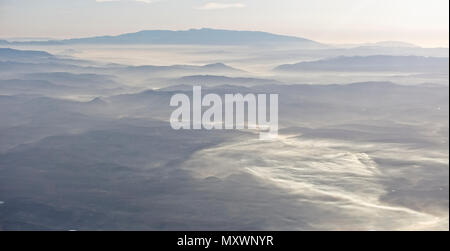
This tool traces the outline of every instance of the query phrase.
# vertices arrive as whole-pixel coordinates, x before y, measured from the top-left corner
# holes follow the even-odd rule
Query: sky
[[[115,35],[143,30],[159,29],[182,30],[194,28],[211,28],[241,30],[256,30],[302,37],[329,44],[346,44],[385,41],[403,41],[426,47],[449,47],[449,0],[292,0],[0,0],[0,38],[22,38],[26,37],[45,38],[68,38],[104,35]]]

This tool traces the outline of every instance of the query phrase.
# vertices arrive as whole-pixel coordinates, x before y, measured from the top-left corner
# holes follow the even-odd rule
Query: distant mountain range
[[[203,28],[201,29],[195,29],[172,31],[174,30],[148,30],[111,36],[99,36],[58,40],[58,39],[33,38],[7,39],[0,40],[0,46],[21,45],[44,45],[48,46],[53,45],[96,44],[127,45],[147,44],[150,45],[221,45],[270,46],[274,45],[281,46],[293,46],[304,49],[325,49],[340,48],[355,49],[359,48],[364,49],[382,48],[387,49],[400,49],[409,50],[422,48],[413,44],[399,41],[384,41],[372,43],[357,44],[339,45],[334,46],[321,43],[310,39],[293,36],[280,35],[266,32],[256,31],[243,31]]]
[[[147,30],[134,33],[130,33],[114,36],[104,36],[81,38],[61,40],[37,41],[15,41],[9,42],[5,40],[0,40],[0,45],[11,44],[36,45],[91,44],[176,44],[199,45],[256,45],[279,44],[288,44],[301,45],[307,47],[326,47],[322,44],[308,39],[298,37],[279,35],[265,32],[253,31],[244,31],[222,30],[204,28],[202,29],[194,29],[178,31],[164,30]]]
[[[188,75],[209,74],[213,74],[242,75],[247,73],[245,71],[235,68],[220,62],[202,65],[175,65],[161,66],[149,65],[133,66],[116,64],[112,64],[100,66],[92,61],[85,61],[53,55],[44,51],[26,50],[20,50],[8,48],[0,48],[0,69],[5,71],[36,72],[42,71],[49,72],[79,71],[91,73],[96,73],[101,72],[109,74],[113,72],[124,74],[130,74],[134,76],[146,76],[150,75],[154,77],[162,76],[167,77],[171,76],[179,77]]]
[[[369,43],[363,44],[359,46],[377,47],[382,47],[399,48],[416,48],[420,47],[416,45],[415,44],[403,42],[395,41],[380,41],[382,42]]]
[[[33,58],[38,59],[42,58],[46,58],[53,57],[51,54],[44,51],[23,50],[17,50],[9,48],[0,48],[0,59],[14,60],[28,58],[26,59]]]
[[[395,48],[399,49],[400,48],[422,48],[419,46],[411,43],[399,41],[378,41],[380,42],[366,43],[346,44],[339,44],[335,45],[336,47],[341,48],[357,48],[361,47],[364,48],[369,48],[373,47],[378,48]]]
[[[393,72],[397,71],[404,72],[448,72],[449,62],[449,58],[433,57],[411,56],[399,56],[377,55],[372,56],[343,56],[315,61],[303,62],[292,64],[287,64],[278,66],[273,70],[284,72],[309,71],[378,71],[382,71]]]
[[[191,85],[214,86],[226,85],[249,86],[264,85],[275,84],[283,84],[279,81],[271,79],[255,78],[236,77],[232,77],[209,75],[193,75],[191,76],[186,76],[168,81],[169,84],[174,85]]]

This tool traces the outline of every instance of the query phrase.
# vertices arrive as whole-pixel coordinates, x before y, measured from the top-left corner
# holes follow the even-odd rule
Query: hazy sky
[[[326,43],[354,43],[393,40],[409,42],[428,47],[448,47],[449,35],[449,0],[270,0],[122,0],[0,0],[0,37],[48,37],[63,38],[99,35],[112,35],[148,29],[186,29],[203,27],[242,30],[257,30],[304,37]]]

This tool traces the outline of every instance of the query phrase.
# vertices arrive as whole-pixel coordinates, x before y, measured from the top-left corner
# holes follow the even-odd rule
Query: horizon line
[[[143,29],[135,31],[125,32],[112,34],[94,35],[90,35],[75,37],[59,37],[47,36],[43,37],[35,36],[26,36],[4,37],[0,37],[0,40],[6,41],[10,43],[21,42],[53,42],[76,39],[96,38],[103,37],[115,37],[123,35],[132,34],[149,31],[161,31],[182,32],[200,30],[230,31],[245,32],[254,32],[263,33],[280,36],[293,38],[304,39],[308,40],[325,45],[334,46],[359,46],[367,44],[373,44],[387,42],[392,42],[409,44],[418,48],[435,49],[449,49],[450,46],[434,46],[430,47],[416,44],[416,43],[407,41],[399,40],[383,40],[383,39],[371,41],[338,43],[330,42],[323,42],[316,40],[312,38],[295,35],[277,33],[260,30],[238,29],[229,29],[217,28],[203,27],[201,28],[175,29]],[[446,43],[449,44],[449,41]]]

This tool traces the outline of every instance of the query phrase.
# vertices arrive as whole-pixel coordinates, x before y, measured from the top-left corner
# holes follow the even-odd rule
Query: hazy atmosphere
[[[270,0],[177,1],[173,0],[0,0],[0,230],[445,230],[449,230],[449,96],[448,1],[322,0],[318,1]],[[278,137],[261,141],[256,130],[174,130],[169,120],[174,108],[169,105],[173,95],[182,93],[193,99],[192,86],[202,86],[203,94],[278,94]]]
[[[0,38],[68,38],[107,35],[116,35],[143,30],[161,29],[180,30],[195,28],[214,28],[219,29],[264,31],[280,34],[305,37],[325,43],[337,44],[362,43],[397,40],[413,43],[425,47],[448,47],[449,31],[449,2],[445,0],[342,0],[338,1],[332,0],[307,1],[301,0],[181,0],[0,0]]]

